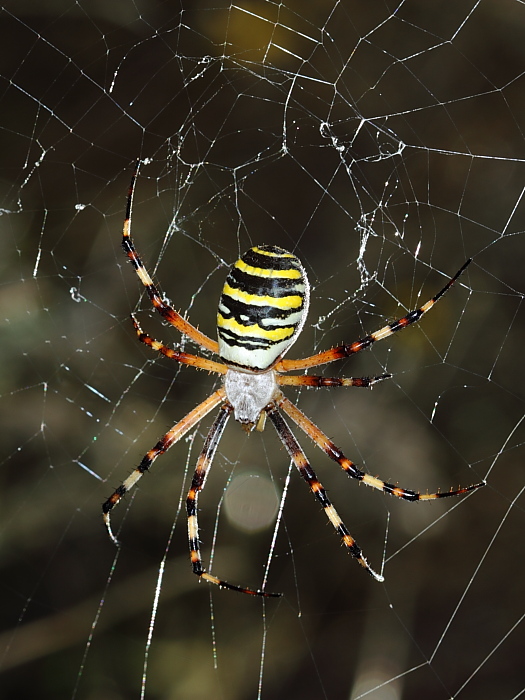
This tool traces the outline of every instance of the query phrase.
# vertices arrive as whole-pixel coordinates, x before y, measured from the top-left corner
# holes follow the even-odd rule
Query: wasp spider
[[[231,267],[219,301],[217,320],[218,342],[207,337],[163,300],[134,247],[130,232],[133,195],[138,169],[138,164],[130,183],[122,244],[153,305],[163,318],[197,345],[218,355],[220,362],[174,350],[144,333],[134,315],[132,319],[139,340],[154,350],[178,362],[224,376],[223,385],[172,427],[143,458],[140,464],[103,504],[103,516],[111,539],[118,544],[110,525],[110,512],[151,466],[153,462],[179,440],[213,409],[220,405],[218,414],[209,431],[198,460],[186,501],[189,547],[193,572],[202,579],[222,587],[249,594],[269,597],[281,595],[231,584],[205,571],[201,562],[197,513],[198,496],[204,485],[218,444],[231,414],[246,430],[263,429],[266,416],[270,419],[290,457],[349,552],[374,579],[382,582],[384,577],[374,571],[332,504],[284,417],[283,412],[351,477],[373,488],[409,501],[425,501],[464,494],[483,486],[484,482],[446,492],[423,494],[393,485],[362,471],[296,406],[283,395],[281,386],[337,387],[368,387],[391,376],[387,374],[374,377],[334,378],[301,374],[289,376],[283,373],[316,367],[354,354],[420,320],[447,291],[472,261],[467,261],[437,295],[403,317],[352,343],[341,345],[303,359],[282,359],[302,330],[309,306],[309,285],[305,271],[296,256],[275,245],[262,245],[251,248]]]

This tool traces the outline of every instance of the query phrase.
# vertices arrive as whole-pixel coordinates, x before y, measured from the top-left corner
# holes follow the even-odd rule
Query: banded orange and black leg
[[[411,311],[401,318],[366,336],[355,342],[334,347],[328,350],[306,358],[295,360],[284,359],[277,363],[275,369],[280,372],[285,372],[306,369],[335,361],[357,353],[369,347],[376,342],[387,338],[393,334],[419,321],[423,315],[427,313],[451,287],[473,260],[469,258],[458,271],[434,297],[417,309]]]
[[[225,399],[225,389],[220,388],[190,412],[161,438],[152,449],[148,451],[142,459],[140,464],[103,504],[103,519],[111,539],[118,545],[118,541],[112,530],[110,520],[110,512],[120,501],[123,497],[139,480],[145,472],[149,470],[156,458],[164,453],[180,439],[205,416]]]
[[[198,518],[197,511],[198,497],[203,488],[219,442],[222,436],[225,427],[233,409],[229,403],[225,403],[221,408],[217,417],[209,431],[198,460],[186,501],[188,528],[188,536],[190,555],[193,571],[200,578],[223,588],[251,595],[266,597],[280,597],[280,593],[272,593],[232,584],[205,571],[203,567],[200,552]]]
[[[313,441],[323,451],[334,461],[338,463],[349,476],[371,487],[400,498],[410,501],[424,501],[461,495],[477,489],[485,485],[485,481],[455,490],[425,494],[410,490],[391,484],[360,470],[351,460],[347,458],[339,448],[294,404],[283,396],[279,402],[279,406]]]
[[[372,386],[376,383],[392,377],[392,374],[385,374],[373,377],[329,377],[310,375],[285,375],[277,374],[277,384],[283,386],[303,386],[319,388],[320,387],[346,387],[351,386],[367,388]]]
[[[134,314],[130,314],[138,339],[143,343],[155,351],[177,362],[215,373],[224,375],[227,371],[226,365],[198,356],[175,350],[154,339],[143,331]]]
[[[323,508],[326,515],[349,552],[368,573],[380,583],[384,580],[383,576],[374,571],[363,554],[361,549],[342,520],[328,497],[326,492],[307,459],[304,453],[288,425],[276,407],[268,407],[266,411],[290,457],[294,464],[316,498]]]
[[[218,354],[218,343],[200,331],[163,300],[134,246],[131,236],[131,219],[134,190],[140,162],[136,164],[129,186],[125,217],[122,234],[122,245],[125,252],[147,292],[152,304],[156,309],[168,322],[198,345]]]

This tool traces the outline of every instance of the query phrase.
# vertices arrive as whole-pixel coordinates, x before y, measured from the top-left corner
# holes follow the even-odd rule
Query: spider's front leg
[[[310,489],[323,508],[328,518],[335,530],[350,553],[358,562],[376,581],[383,582],[385,578],[374,571],[363,554],[361,549],[341,519],[335,508],[329,499],[325,490],[308,461],[303,451],[288,425],[275,406],[270,406],[266,411],[290,457],[301,475],[308,485]]]
[[[203,418],[225,398],[225,389],[220,388],[190,412],[159,440],[155,446],[143,457],[140,464],[103,504],[103,519],[110,537],[118,547],[119,543],[111,528],[110,517],[111,510],[120,502],[123,497],[137,482],[151,466],[157,457],[163,454]]]
[[[400,498],[410,501],[425,501],[465,494],[486,485],[485,481],[455,490],[426,494],[422,494],[416,491],[405,489],[389,483],[362,471],[349,459],[343,454],[342,450],[338,447],[294,404],[283,396],[278,405],[314,442],[320,448],[334,461],[338,463],[349,476],[371,487]]]
[[[228,402],[222,406],[216,419],[210,429],[198,460],[186,502],[190,556],[194,573],[202,579],[219,586],[219,587],[247,594],[265,597],[281,597],[280,593],[271,593],[231,584],[205,571],[202,565],[198,533],[198,518],[197,513],[198,495],[203,488],[217,448],[227,422],[233,410],[232,405]]]

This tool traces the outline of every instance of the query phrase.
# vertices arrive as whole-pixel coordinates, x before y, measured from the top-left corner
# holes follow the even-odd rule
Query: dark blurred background
[[[523,691],[524,489],[523,254],[525,163],[525,5],[513,0],[380,2],[321,0],[305,3],[120,0],[111,3],[19,0],[0,7],[0,149],[1,237],[0,491],[1,575],[0,699],[34,694],[86,700],[133,698],[201,700],[295,699],[468,700],[517,698]],[[127,189],[135,159],[145,159],[136,188],[133,229],[137,248],[165,294],[205,332],[214,337],[216,303],[228,266],[253,243],[272,243],[290,249],[302,259],[313,287],[310,320],[290,356],[303,356],[372,331],[432,297],[469,256],[474,261],[456,286],[423,322],[350,360],[319,369],[327,376],[395,375],[372,391],[349,389],[287,392],[362,468],[408,488],[434,492],[487,479],[488,486],[465,499],[413,505],[357,486],[302,435],[298,436],[338,509],[376,570],[384,563],[385,584],[374,583],[344,551],[298,474],[292,473],[277,537],[272,545],[275,510],[289,474],[288,460],[271,427],[249,437],[234,423],[228,426],[199,506],[205,564],[214,545],[213,572],[233,582],[258,587],[269,565],[267,588],[285,595],[269,602],[199,585],[188,562],[185,517],[179,506],[212,417],[161,459],[113,515],[123,545],[118,555],[101,525],[100,506],[158,437],[217,386],[215,378],[157,357],[135,339],[128,313],[135,309],[146,331],[175,346],[181,337],[155,316],[119,246]],[[154,628],[150,618],[159,588]],[[167,566],[158,587],[162,558]]]

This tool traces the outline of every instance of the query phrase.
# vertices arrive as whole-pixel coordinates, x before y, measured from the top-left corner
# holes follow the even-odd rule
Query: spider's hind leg
[[[219,349],[217,341],[213,340],[199,330],[184,318],[167,303],[163,299],[135,248],[131,234],[131,225],[134,191],[141,161],[139,159],[135,166],[129,187],[126,207],[126,211],[122,233],[122,246],[135,271],[146,290],[151,302],[154,307],[162,316],[169,323],[199,346],[207,349],[217,354]]]
[[[473,259],[469,258],[458,271],[436,295],[420,307],[409,312],[404,316],[368,335],[352,343],[344,344],[305,358],[296,360],[284,359],[277,363],[275,369],[279,372],[283,372],[307,369],[348,357],[370,347],[373,343],[387,338],[398,331],[418,322],[446,293],[463,273]]]

